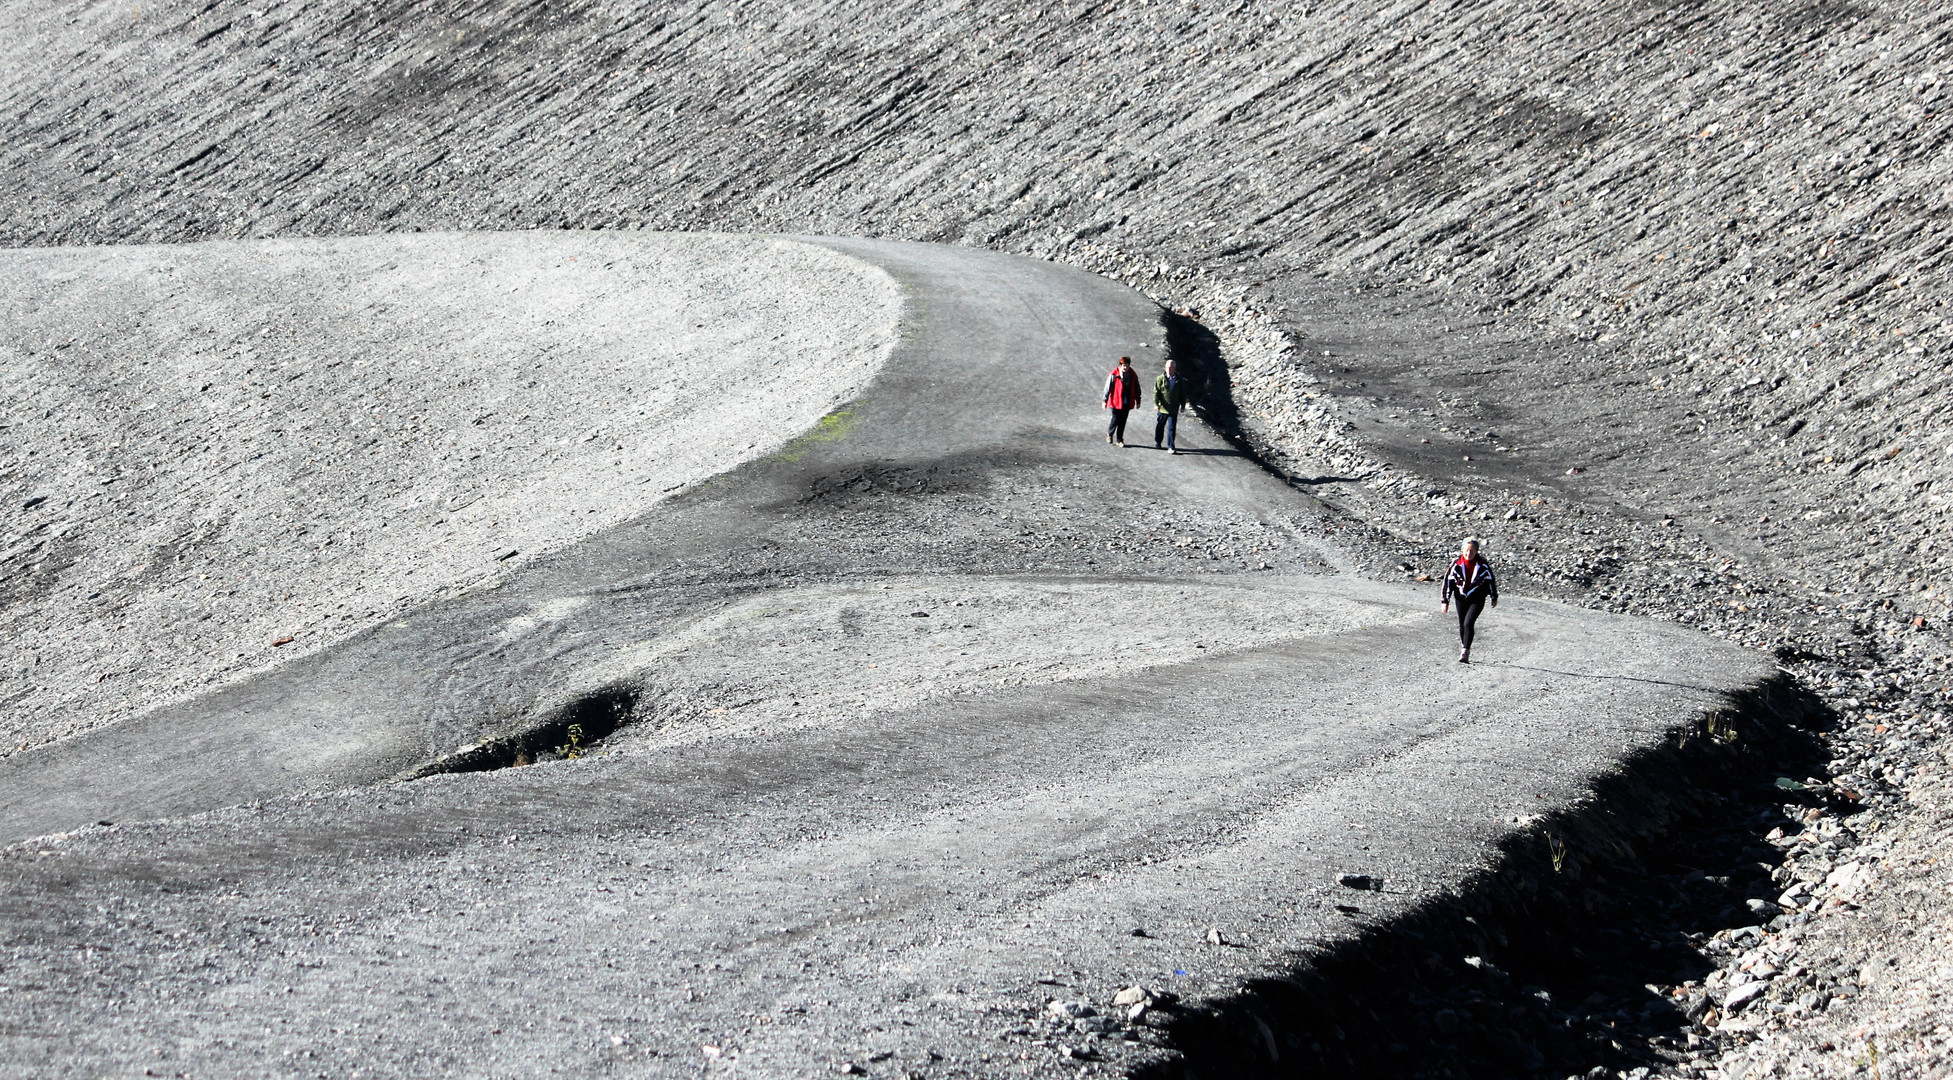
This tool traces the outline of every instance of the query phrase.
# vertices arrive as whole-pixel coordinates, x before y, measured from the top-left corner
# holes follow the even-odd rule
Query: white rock
[[[1723,1003],[1723,1007],[1726,1012],[1733,1012],[1739,1010],[1768,991],[1769,984],[1765,981],[1759,980],[1746,983],[1730,991]]]
[[[1837,897],[1844,900],[1853,900],[1869,884],[1874,872],[1870,864],[1859,862],[1843,863],[1832,871],[1825,881],[1825,886]]]
[[[1144,1002],[1151,998],[1151,993],[1143,987],[1135,985],[1119,991],[1112,1000],[1114,1005],[1127,1006]]]

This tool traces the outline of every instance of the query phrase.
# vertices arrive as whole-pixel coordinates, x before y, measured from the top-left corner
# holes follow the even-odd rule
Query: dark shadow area
[[[1194,318],[1162,308],[1161,317],[1168,355],[1175,360],[1181,376],[1189,381],[1188,399],[1194,412],[1226,440],[1238,455],[1259,460],[1241,432],[1239,412],[1233,398],[1229,373],[1222,355],[1218,337]]]
[[[636,687],[611,686],[577,699],[556,710],[543,722],[431,762],[412,771],[405,779],[417,779],[432,775],[489,771],[547,761],[578,757],[631,721],[638,708],[640,693]]]
[[[795,506],[846,507],[870,498],[994,494],[999,473],[1089,460],[1074,433],[1037,428],[1025,432],[1026,446],[1003,445],[949,453],[927,454],[850,463],[838,470],[807,468],[795,474]],[[1088,440],[1084,445],[1094,451],[1104,449]]]
[[[1835,719],[1819,699],[1781,676],[1745,693],[1596,784],[1593,798],[1570,812],[1536,822],[1505,845],[1497,865],[1449,901],[1435,903],[1220,1002],[1171,1005],[1160,1022],[1180,1057],[1139,1071],[1148,1080],[1224,1077],[1559,1077],[1658,1065],[1715,1042],[1716,999],[1684,985],[1714,970],[1704,951],[1739,949],[1811,918],[1747,902],[1781,892],[1765,870],[1783,857],[1767,840],[1773,829],[1791,834],[1853,810],[1849,794],[1784,779],[1818,776],[1828,758],[1815,734]],[[1799,997],[1820,1009],[1828,999],[1818,988]],[[1768,999],[1737,1008],[1781,1008]],[[1805,988],[1783,984],[1774,998]]]
[[[1182,454],[1243,457],[1295,485],[1310,486],[1356,482],[1357,477],[1326,475],[1311,478],[1292,476],[1263,459],[1243,433],[1238,408],[1232,393],[1232,380],[1222,354],[1218,337],[1194,317],[1162,308],[1161,315],[1168,355],[1177,361],[1184,376],[1190,380],[1189,400],[1193,411],[1228,443],[1229,449],[1181,449]]]

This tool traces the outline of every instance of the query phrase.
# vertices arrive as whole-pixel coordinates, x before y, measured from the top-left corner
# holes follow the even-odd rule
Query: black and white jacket
[[[1462,604],[1488,599],[1495,604],[1499,596],[1495,575],[1488,563],[1483,560],[1468,561],[1462,557],[1453,564],[1444,580],[1441,600],[1441,604],[1449,604],[1455,599]]]

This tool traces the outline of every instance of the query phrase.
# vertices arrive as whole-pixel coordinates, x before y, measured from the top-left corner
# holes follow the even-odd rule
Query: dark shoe
[[[1459,663],[1468,664],[1470,663],[1469,656],[1469,648],[1465,649],[1462,649],[1458,660]]]

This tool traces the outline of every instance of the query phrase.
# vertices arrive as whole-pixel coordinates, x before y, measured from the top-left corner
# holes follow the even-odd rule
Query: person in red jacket
[[[1480,556],[1478,540],[1468,537],[1463,542],[1460,555],[1445,577],[1441,594],[1441,611],[1445,611],[1455,599],[1458,606],[1459,632],[1461,643],[1460,663],[1469,663],[1476,621],[1488,600],[1495,609],[1498,602],[1497,582],[1491,567]]]
[[[1128,412],[1141,403],[1140,380],[1131,365],[1130,357],[1122,356],[1108,378],[1103,397],[1105,407],[1111,411],[1107,432],[1107,441],[1123,447]]]

